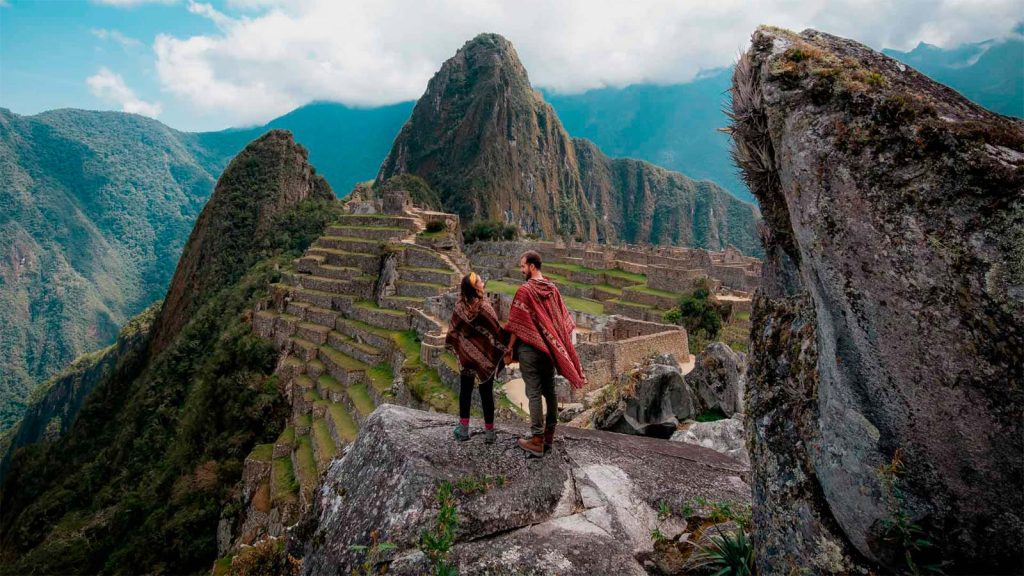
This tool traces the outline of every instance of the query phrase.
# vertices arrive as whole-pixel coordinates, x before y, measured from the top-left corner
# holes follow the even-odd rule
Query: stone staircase
[[[439,364],[449,372],[454,359],[449,352],[437,353],[437,345],[443,346],[443,322],[412,324],[413,315],[422,315],[425,300],[453,290],[462,272],[451,256],[415,242],[425,226],[414,210],[399,214],[345,214],[294,263],[294,269],[283,271],[279,283],[273,284],[266,307],[253,313],[254,332],[272,341],[281,354],[277,375],[293,409],[289,424],[274,445],[260,445],[246,460],[245,485],[250,494],[268,494],[269,502],[264,513],[253,512],[257,503],[254,497],[249,512],[255,519],[240,543],[267,534],[274,536],[296,521],[301,510],[310,505],[321,474],[344,447],[353,442],[362,423],[377,406],[385,401],[448,412],[457,407],[457,396],[436,371]],[[397,264],[388,276],[389,289],[375,298],[384,260],[390,258]],[[421,356],[424,346],[431,350],[428,359]]]

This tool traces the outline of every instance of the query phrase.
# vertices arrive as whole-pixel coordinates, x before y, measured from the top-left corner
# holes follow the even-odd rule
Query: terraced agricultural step
[[[306,363],[300,359],[292,356],[287,356],[282,362],[278,371],[282,378],[292,378],[297,375],[305,373],[306,367]]]
[[[428,268],[444,269],[449,267],[448,261],[446,260],[436,252],[428,248],[403,243],[389,245],[389,248],[400,252],[400,264],[405,267]]]
[[[326,372],[326,368],[321,360],[315,359],[305,363],[304,373],[312,379],[315,379]]]
[[[357,384],[348,387],[347,392],[349,398],[356,411],[356,416],[360,423],[371,414],[376,407],[365,384]]]
[[[327,233],[333,236],[355,237],[383,241],[396,241],[404,238],[410,236],[411,230],[402,227],[386,226],[362,226],[340,225],[333,225],[328,228]]]
[[[391,349],[394,345],[394,335],[399,332],[375,326],[361,321],[344,318],[338,318],[335,325],[337,331],[359,342],[363,342],[383,351]]]
[[[384,308],[405,312],[409,308],[424,308],[424,297],[393,296],[387,296],[382,299],[382,304]]]
[[[289,451],[281,456],[277,456],[273,459],[270,483],[271,498],[276,508],[288,508],[290,504],[297,504],[299,499],[299,483],[295,475],[292,459],[292,451],[290,446]]]
[[[329,334],[332,331],[330,327],[309,322],[300,322],[296,329],[295,338],[311,342],[318,346],[326,342]]]
[[[299,484],[300,500],[304,506],[311,504],[314,493],[319,480],[311,438],[309,434],[297,436],[297,448],[292,454],[292,463],[295,477]]]
[[[329,375],[326,374],[319,376],[316,382],[316,390],[321,398],[333,402],[340,402],[344,400],[345,392],[345,386],[340,383],[337,379]]]
[[[313,246],[318,247],[355,252],[374,254],[380,253],[385,243],[372,239],[368,239],[356,237],[342,236],[327,234],[316,239]]]
[[[276,458],[289,455],[295,444],[295,434],[293,425],[289,425],[284,429],[275,442],[273,446],[273,457]]]
[[[323,292],[347,294],[353,293],[365,288],[365,283],[361,281],[364,275],[358,275],[348,279],[337,279],[305,273],[294,272],[282,275],[282,280],[289,285]]]
[[[253,322],[252,324],[254,333],[263,338],[269,339],[273,338],[277,315],[276,311],[268,310],[259,310],[253,316]]]
[[[301,269],[300,272],[304,272],[311,275],[340,280],[352,280],[364,274],[363,270],[357,267],[339,266],[331,265],[323,263],[318,263],[305,269]],[[324,257],[317,257],[322,259]]]
[[[439,284],[415,282],[399,279],[396,284],[397,292],[398,296],[409,297],[423,298],[435,296],[450,290],[449,286]]]
[[[337,295],[333,293],[304,288],[295,286],[289,286],[289,293],[292,302],[305,303],[320,308],[331,309],[335,309],[335,299]]]
[[[391,330],[402,331],[410,327],[408,313],[404,310],[396,310],[378,307],[371,301],[359,301],[354,303],[346,313],[350,319],[357,320],[375,326]]]
[[[327,337],[327,345],[336,350],[341,352],[366,364],[372,366],[384,360],[384,353],[379,349],[371,345],[365,343],[361,343],[342,333],[335,331],[331,331]]]
[[[322,473],[329,465],[331,461],[337,454],[337,449],[334,440],[329,431],[327,422],[325,418],[314,418],[312,425],[312,438],[318,473]]]
[[[355,441],[358,431],[358,426],[344,403],[336,402],[332,402],[328,407],[327,412],[328,416],[327,420],[329,428],[337,446],[348,444]]]
[[[458,273],[446,268],[427,268],[408,266],[402,266],[397,269],[399,280],[404,280],[442,285],[447,287],[456,285],[460,278]]]
[[[319,255],[324,257],[324,264],[341,267],[348,267],[357,268],[365,274],[376,274],[379,268],[380,257],[378,253],[365,253],[348,251],[319,247],[309,247],[306,253],[308,255]]]
[[[417,231],[419,227],[418,219],[414,217],[382,214],[346,214],[339,217],[337,223],[328,228],[328,233],[333,233],[335,226],[344,227],[350,226],[363,227],[400,227],[410,231]]]
[[[292,420],[295,430],[296,439],[304,435],[308,434],[310,427],[311,427],[312,417],[310,413],[306,413],[304,414],[294,415]]]
[[[369,366],[368,365],[339,351],[327,346],[321,346],[319,357],[324,362],[328,374],[345,386],[360,382]]]
[[[319,345],[313,342],[297,337],[291,337],[291,352],[298,358],[306,362],[317,358],[317,350]]]

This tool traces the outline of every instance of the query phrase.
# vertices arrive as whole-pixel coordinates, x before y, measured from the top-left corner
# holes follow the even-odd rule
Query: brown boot
[[[543,456],[544,452],[543,436],[539,435],[533,435],[530,439],[520,438],[517,443],[519,447],[525,450],[529,454],[535,456]]]
[[[545,430],[543,437],[543,449],[545,453],[549,452],[552,448],[554,438],[555,428],[553,425]]]

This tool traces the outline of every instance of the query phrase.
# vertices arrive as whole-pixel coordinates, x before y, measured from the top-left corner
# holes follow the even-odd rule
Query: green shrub
[[[426,232],[431,233],[437,233],[446,230],[446,223],[441,220],[435,220],[427,223],[426,228]]]
[[[498,241],[503,240],[508,241],[517,239],[519,234],[518,228],[516,226],[495,221],[478,221],[466,228],[463,233],[464,240],[467,244],[479,241]]]
[[[755,573],[753,548],[744,529],[738,529],[731,532],[721,532],[709,538],[710,544],[700,547],[699,551],[693,556],[695,567],[701,567],[713,572],[717,576],[748,576]]]

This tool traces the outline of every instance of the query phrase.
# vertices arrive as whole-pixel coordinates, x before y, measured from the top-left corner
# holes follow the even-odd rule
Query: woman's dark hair
[[[481,298],[481,296],[474,283],[474,279],[476,278],[476,274],[471,272],[471,273],[464,276],[460,284],[460,296],[463,301],[467,303],[471,303]]]

